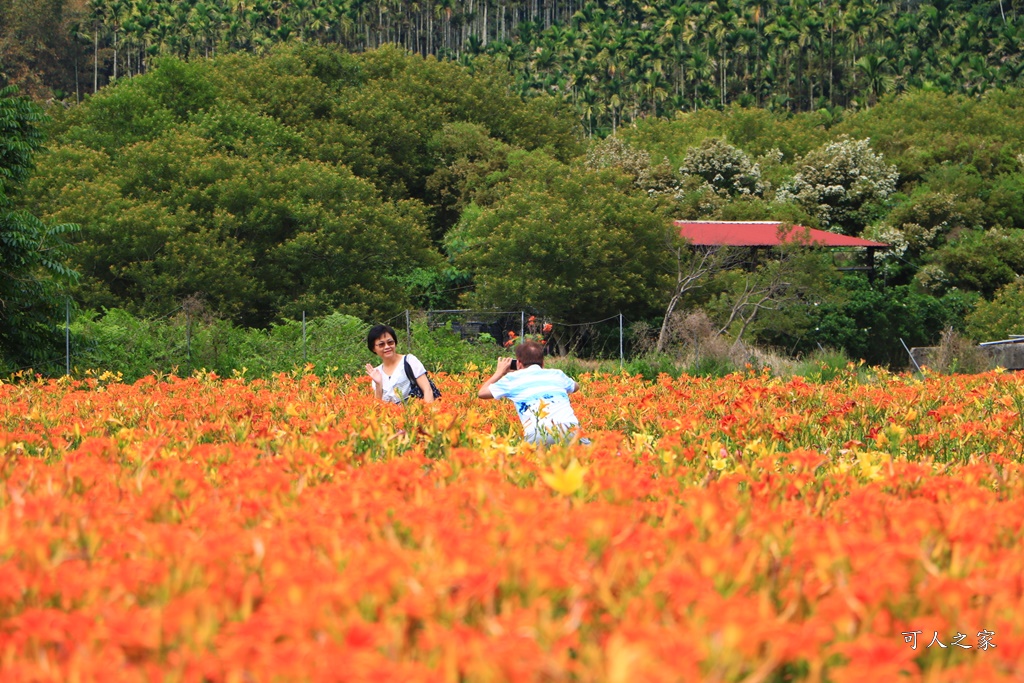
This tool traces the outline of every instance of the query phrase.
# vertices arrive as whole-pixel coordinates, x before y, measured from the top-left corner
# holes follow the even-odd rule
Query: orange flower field
[[[322,379],[297,372],[267,380],[149,377],[129,386],[109,377],[0,383],[0,681],[439,681],[1024,681],[1024,467],[1024,376],[1010,373],[919,378],[876,371],[866,380],[853,369],[825,385],[753,374],[647,382],[627,375],[583,375],[573,403],[591,444],[538,449],[520,442],[518,420],[510,402],[475,399],[482,372],[434,376],[445,396],[433,406],[375,403],[365,378]]]

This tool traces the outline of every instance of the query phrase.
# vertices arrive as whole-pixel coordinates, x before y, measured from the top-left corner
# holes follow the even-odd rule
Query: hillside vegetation
[[[606,139],[593,138],[563,98],[547,95],[522,97],[502,62],[480,57],[471,66],[414,55],[392,45],[354,55],[338,48],[297,45],[277,47],[265,56],[238,53],[188,61],[163,57],[145,73],[104,89],[78,106],[50,108],[49,148],[22,189],[19,206],[52,223],[81,225],[69,264],[82,275],[73,292],[77,305],[87,310],[124,309],[137,316],[167,315],[189,296],[200,295],[209,314],[248,327],[338,312],[369,319],[390,317],[407,308],[486,307],[528,311],[562,323],[584,323],[622,312],[662,334],[658,348],[685,343],[686,335],[665,312],[705,311],[717,335],[731,341],[771,345],[791,354],[832,346],[875,363],[903,363],[902,345],[932,344],[949,326],[979,339],[1016,332],[1024,258],[1024,121],[1019,90],[996,90],[976,98],[923,89],[888,97],[863,111],[783,113],[735,105],[637,121]],[[788,221],[889,242],[874,279],[835,270],[859,262],[803,250],[755,263],[724,259],[689,285],[679,286],[695,264],[671,233],[672,218]],[[642,329],[632,339],[643,349]]]
[[[789,111],[866,107],[885,94],[926,87],[973,96],[994,88],[1020,86],[1024,68],[1024,21],[1019,0],[854,0],[762,2],[758,0],[654,0],[650,2],[577,0],[429,0],[401,3],[372,0],[300,0],[295,2],[204,0],[0,0],[0,60],[14,81],[40,96],[77,100],[116,79],[147,72],[163,55],[189,59],[239,52],[262,54],[285,42],[339,46],[353,53],[393,43],[415,53],[472,64],[480,55],[499,57],[515,77],[518,92],[552,94],[570,104],[590,132],[604,135],[640,118],[737,104]]]

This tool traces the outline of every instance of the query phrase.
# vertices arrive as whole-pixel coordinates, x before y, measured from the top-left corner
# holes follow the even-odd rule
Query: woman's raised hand
[[[365,367],[367,375],[379,386],[383,386],[383,379],[379,368],[375,367],[368,362]]]

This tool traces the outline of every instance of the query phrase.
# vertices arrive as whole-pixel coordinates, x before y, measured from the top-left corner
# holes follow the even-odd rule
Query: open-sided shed
[[[681,234],[691,245],[709,247],[718,246],[741,247],[756,249],[780,247],[786,244],[803,244],[829,249],[846,251],[863,248],[866,253],[866,265],[844,267],[843,270],[874,270],[874,252],[890,248],[888,244],[811,228],[774,221],[674,221]]]

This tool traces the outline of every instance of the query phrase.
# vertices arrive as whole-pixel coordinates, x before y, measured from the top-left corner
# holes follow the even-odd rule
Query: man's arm
[[[478,390],[478,398],[485,399],[491,399],[496,398],[492,395],[490,387],[493,383],[499,380],[508,373],[511,365],[512,359],[507,357],[503,357],[498,359],[495,372],[486,380],[481,384]]]

